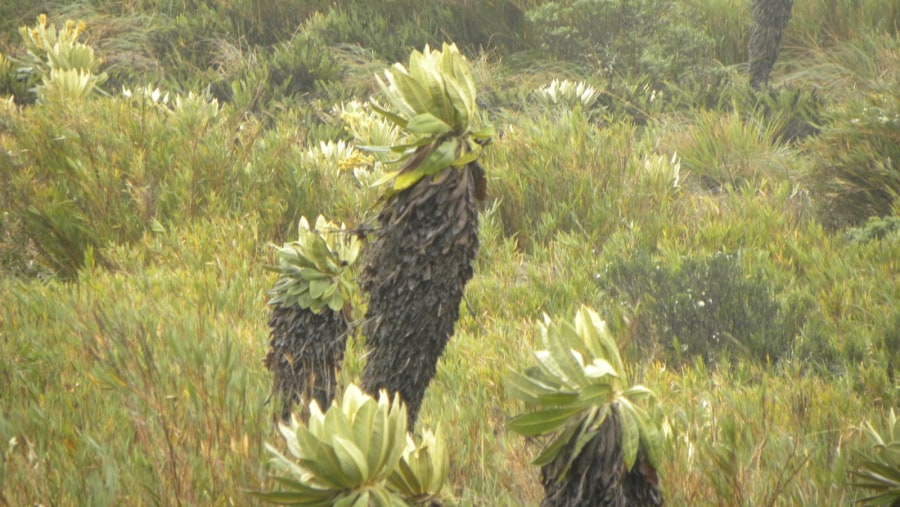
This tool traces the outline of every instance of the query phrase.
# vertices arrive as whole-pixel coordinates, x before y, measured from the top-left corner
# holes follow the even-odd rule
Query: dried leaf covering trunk
[[[751,86],[757,88],[767,83],[771,71],[777,58],[784,32],[790,20],[793,0],[752,0],[752,22],[748,48]]]
[[[314,399],[324,411],[330,406],[335,394],[338,372],[343,358],[349,327],[343,315],[326,308],[318,314],[298,306],[274,306],[270,314],[269,325],[271,332],[270,347],[263,364],[274,374],[273,391],[282,399],[281,419],[290,419],[293,404],[298,403],[305,406],[300,418],[307,420],[306,403]]]
[[[472,264],[479,247],[477,235],[478,219],[474,201],[475,183],[481,169],[475,162],[462,169],[450,168],[432,177],[426,177],[411,187],[391,197],[378,217],[379,226],[374,242],[369,246],[360,286],[371,295],[364,329],[367,339],[368,357],[362,380],[363,389],[373,395],[381,389],[399,393],[407,405],[410,429],[414,426],[426,389],[436,370],[437,363],[454,330],[465,285],[473,274]]]
[[[626,472],[621,442],[622,436],[618,417],[610,413],[601,425],[596,435],[586,443],[568,471],[563,470],[572,452],[572,443],[550,463],[542,467],[542,482],[545,492],[545,497],[541,504],[542,507],[658,507],[665,504],[659,488],[656,473],[640,450],[633,470]]]

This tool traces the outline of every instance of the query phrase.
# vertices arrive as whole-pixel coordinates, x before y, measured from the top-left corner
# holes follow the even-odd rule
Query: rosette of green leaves
[[[643,450],[653,467],[658,469],[663,445],[662,434],[647,409],[636,401],[654,402],[653,392],[641,385],[629,386],[617,346],[604,321],[591,309],[583,306],[576,314],[574,322],[552,322],[548,316],[540,327],[540,338],[544,349],[535,353],[538,364],[522,373],[512,372],[505,380],[507,391],[534,409],[511,420],[508,426],[515,432],[528,436],[556,434],[532,464],[543,466],[554,460],[565,447],[572,449],[566,469],[590,440],[594,437],[607,417],[619,417],[622,436],[621,446],[627,470],[633,468],[639,448]]]
[[[449,471],[449,455],[444,442],[439,433],[426,430],[422,437],[421,443],[417,444],[411,436],[407,435],[407,442],[406,447],[396,469],[388,478],[388,486],[399,494],[413,505],[426,505],[443,504],[451,495],[447,490]]]
[[[445,43],[441,50],[432,50],[427,44],[423,52],[412,51],[408,68],[398,62],[385,71],[385,79],[375,76],[391,111],[371,100],[372,108],[402,129],[412,141],[388,147],[360,147],[372,151],[390,151],[400,155],[395,162],[405,162],[401,169],[388,174],[377,183],[393,182],[392,191],[397,192],[412,186],[424,177],[436,174],[450,167],[463,167],[479,158],[483,146],[495,134],[492,128],[473,129],[472,124],[477,114],[476,87],[468,62],[455,45]]]
[[[277,248],[277,265],[269,269],[279,273],[280,277],[270,291],[269,305],[291,306],[295,305],[319,313],[326,307],[334,311],[347,311],[358,289],[350,269],[359,255],[362,243],[355,235],[347,231],[344,224],[336,225],[319,216],[314,227],[310,227],[306,218],[302,217],[299,224],[299,239]]]
[[[871,452],[867,453],[855,452],[861,461],[857,469],[851,472],[854,479],[853,486],[869,490],[872,494],[857,501],[872,506],[895,506],[900,505],[900,422],[891,408],[887,427],[884,432],[879,432],[869,423],[865,423],[864,430],[872,444]]]
[[[344,394],[340,404],[335,403],[323,414],[314,400],[311,404],[308,427],[292,419],[289,425],[280,424],[279,429],[286,442],[289,458],[270,445],[265,446],[271,454],[270,468],[282,490],[254,493],[260,498],[271,503],[310,506],[390,506],[427,505],[434,500],[444,500],[449,467],[447,450],[441,439],[427,431],[419,444],[407,432],[407,412],[398,395],[391,400],[383,390],[377,401],[351,383]]]
[[[64,89],[77,89],[86,88],[86,84],[78,85],[76,78],[85,83],[90,82],[90,90],[105,82],[107,75],[103,73],[97,74],[101,61],[95,54],[92,47],[78,41],[86,29],[85,22],[68,20],[59,30],[52,22],[48,24],[46,15],[40,14],[34,27],[20,27],[19,31],[27,52],[24,63],[33,71],[41,75],[45,81],[63,82]]]
[[[334,403],[324,415],[315,402],[311,402],[308,428],[293,418],[290,425],[279,424],[280,431],[286,442],[291,459],[267,443],[266,448],[273,456],[269,466],[280,475],[273,477],[285,490],[258,494],[262,499],[274,503],[311,506],[384,506],[406,505],[402,498],[387,488],[386,481],[402,457],[407,436],[407,413],[398,396],[390,400],[384,391],[377,401],[351,384],[344,394],[341,404]]]

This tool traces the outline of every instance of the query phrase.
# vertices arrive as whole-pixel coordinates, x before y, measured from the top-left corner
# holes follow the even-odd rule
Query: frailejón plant
[[[473,273],[472,264],[478,250],[478,213],[475,201],[484,198],[486,178],[478,160],[493,131],[489,128],[477,129],[473,127],[477,119],[476,90],[468,62],[455,46],[445,44],[441,50],[413,51],[407,67],[398,63],[385,72],[385,78],[378,81],[388,107],[383,107],[373,100],[370,106],[399,128],[398,144],[388,147],[367,147],[372,150],[396,154],[400,169],[385,174],[378,182],[388,183],[373,240],[368,249],[360,285],[370,295],[364,329],[369,354],[362,380],[363,389],[374,394],[385,388],[390,393],[398,392],[408,407],[410,424],[414,424],[426,389],[436,371],[437,363],[453,332],[464,288]]]
[[[629,385],[618,348],[605,322],[591,309],[583,306],[576,314],[574,323],[553,321],[548,316],[540,327],[541,350],[535,353],[537,364],[521,373],[513,371],[506,379],[507,392],[530,407],[532,411],[511,419],[509,429],[526,436],[553,435],[549,442],[533,463],[541,467],[548,505],[569,505],[574,492],[590,505],[618,505],[635,501],[631,494],[657,497],[655,471],[659,466],[663,444],[662,434],[644,403],[655,401],[652,392],[642,385]],[[648,491],[629,493],[623,484],[627,473],[642,473]],[[586,478],[591,484],[591,493],[581,491]]]
[[[308,506],[367,506],[378,507],[439,504],[446,496],[448,465],[446,449],[439,439],[428,431],[420,445],[408,435],[406,409],[397,395],[390,399],[383,391],[376,400],[351,384],[344,393],[342,401],[323,413],[315,402],[311,403],[308,427],[294,419],[279,426],[290,456],[286,456],[271,445],[265,445],[271,454],[270,467],[282,490],[256,493],[263,500],[273,503]]]
[[[900,506],[900,423],[893,409],[889,413],[887,429],[881,434],[868,421],[863,428],[872,444],[871,452],[867,454],[857,452],[858,457],[862,460],[858,468],[851,473],[854,486],[868,490],[871,494],[857,501],[869,506],[881,506],[896,507]]]
[[[585,109],[589,109],[596,103],[602,92],[582,81],[575,82],[567,80],[554,79],[548,84],[536,90],[534,94],[538,101],[548,105],[564,105],[571,108],[577,105]]]
[[[477,112],[475,83],[467,61],[454,44],[444,44],[442,50],[433,50],[426,45],[424,52],[412,51],[408,68],[397,62],[384,73],[386,79],[375,76],[384,97],[393,110],[388,110],[373,100],[370,106],[415,139],[411,142],[387,147],[366,146],[366,149],[377,151],[389,150],[399,154],[397,162],[405,162],[401,168],[385,175],[380,182],[393,182],[392,191],[400,191],[410,187],[426,176],[434,175],[451,166],[461,168],[478,159],[484,143],[494,135],[493,128],[471,129]]]
[[[348,269],[356,261],[361,249],[361,242],[355,235],[347,231],[344,224],[336,225],[319,216],[312,228],[304,216],[299,223],[299,239],[277,248],[278,265],[271,269],[279,274],[279,278],[270,293],[269,305],[291,306],[295,305],[318,313],[326,307],[334,311],[349,311],[349,304],[358,289]]]
[[[314,227],[310,227],[305,217],[300,220],[298,240],[278,248],[278,264],[274,269],[280,275],[269,295],[271,341],[264,363],[274,376],[273,389],[282,399],[281,418],[289,420],[294,402],[305,408],[312,399],[327,410],[337,389],[337,376],[343,359],[353,313],[353,302],[358,291],[352,270],[361,248],[359,239],[346,231],[343,225],[337,226],[319,216]],[[305,418],[308,414],[304,411],[300,417]]]
[[[48,23],[46,14],[40,14],[34,27],[21,26],[19,32],[26,49],[26,56],[20,60],[20,70],[30,75],[29,80],[42,83],[37,86],[38,95],[43,101],[54,96],[65,100],[78,99],[88,96],[107,80],[106,73],[98,73],[101,60],[95,56],[94,49],[90,46],[78,41],[86,28],[85,22],[68,20],[58,29],[54,23]]]

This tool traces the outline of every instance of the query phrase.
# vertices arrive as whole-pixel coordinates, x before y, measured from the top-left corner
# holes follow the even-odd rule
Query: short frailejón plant
[[[877,506],[900,507],[900,422],[892,408],[889,417],[888,426],[883,434],[874,429],[871,424],[866,423],[865,430],[873,444],[869,454],[857,453],[862,461],[857,469],[851,473],[854,479],[853,486],[868,490],[871,494],[857,501],[870,506]]]
[[[368,249],[360,286],[370,295],[365,328],[369,353],[362,381],[364,390],[372,394],[384,389],[391,393],[399,393],[408,406],[410,425],[414,425],[426,389],[436,370],[437,362],[454,330],[465,285],[473,274],[472,263],[478,251],[478,218],[475,201],[483,196],[485,177],[478,159],[492,129],[472,130],[476,115],[475,84],[467,61],[454,45],[446,45],[440,50],[413,51],[408,68],[398,63],[385,72],[386,81],[379,78],[379,84],[391,111],[373,102],[372,107],[402,130],[401,139],[413,139],[396,146],[367,148],[376,151],[397,153],[401,168],[382,177],[381,183],[390,185],[384,197],[374,240]]]
[[[527,436],[552,435],[552,439],[533,463],[542,467],[542,480],[545,491],[544,506],[653,506],[663,504],[657,474],[663,442],[661,432],[647,409],[635,402],[653,400],[653,394],[644,386],[628,384],[617,346],[606,325],[593,310],[583,307],[577,312],[574,322],[552,322],[548,317],[540,327],[542,350],[535,353],[538,363],[523,373],[514,372],[507,377],[506,386],[509,393],[534,408],[532,412],[515,417],[509,424],[512,430]]]
[[[36,88],[38,98],[42,100],[57,98],[68,100],[86,97],[95,91],[107,80],[106,73],[98,73],[101,60],[95,56],[93,48],[78,41],[86,28],[85,22],[68,20],[59,30],[54,23],[48,23],[46,14],[40,14],[34,27],[20,27],[19,32],[28,54],[20,61],[22,73],[28,75],[28,81],[41,83]]]
[[[256,495],[268,502],[288,505],[381,507],[415,505],[440,505],[449,498],[448,485],[449,459],[442,439],[428,431],[418,445],[408,433],[406,409],[396,394],[391,401],[385,392],[380,393],[377,401],[364,393],[356,385],[349,385],[340,404],[336,403],[323,414],[314,400],[309,407],[310,416],[307,427],[292,418],[289,425],[280,424],[280,431],[286,442],[290,458],[270,445],[266,447],[273,456],[269,463],[275,479],[282,487],[281,491],[261,492]]]
[[[361,245],[356,236],[320,216],[312,229],[304,216],[300,221],[298,240],[277,248],[278,264],[272,269],[280,275],[269,294],[271,342],[264,364],[274,373],[274,390],[283,400],[282,419],[290,416],[292,404],[299,401],[305,405],[312,399],[327,409],[333,398],[337,383],[337,373],[343,358],[352,312],[352,303],[358,291],[350,269],[359,255]]]
[[[540,103],[548,105],[562,105],[572,108],[577,106],[587,110],[594,106],[601,94],[599,90],[582,81],[576,82],[565,80],[554,79],[548,84],[538,89],[534,92],[534,96]]]

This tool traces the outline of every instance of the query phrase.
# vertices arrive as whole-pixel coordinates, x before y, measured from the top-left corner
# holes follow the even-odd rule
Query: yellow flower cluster
[[[342,159],[338,163],[339,170],[344,171],[352,170],[356,168],[373,166],[375,161],[374,156],[370,155],[365,155],[355,149],[351,155]]]
[[[64,41],[74,44],[80,35],[86,31],[86,23],[83,21],[76,22],[70,19],[65,22],[63,30],[58,32],[54,24],[48,24],[48,20],[46,14],[41,13],[37,18],[35,26],[29,30],[24,26],[19,29],[23,36],[28,35],[28,38],[37,50],[43,51],[47,51],[58,41]]]

